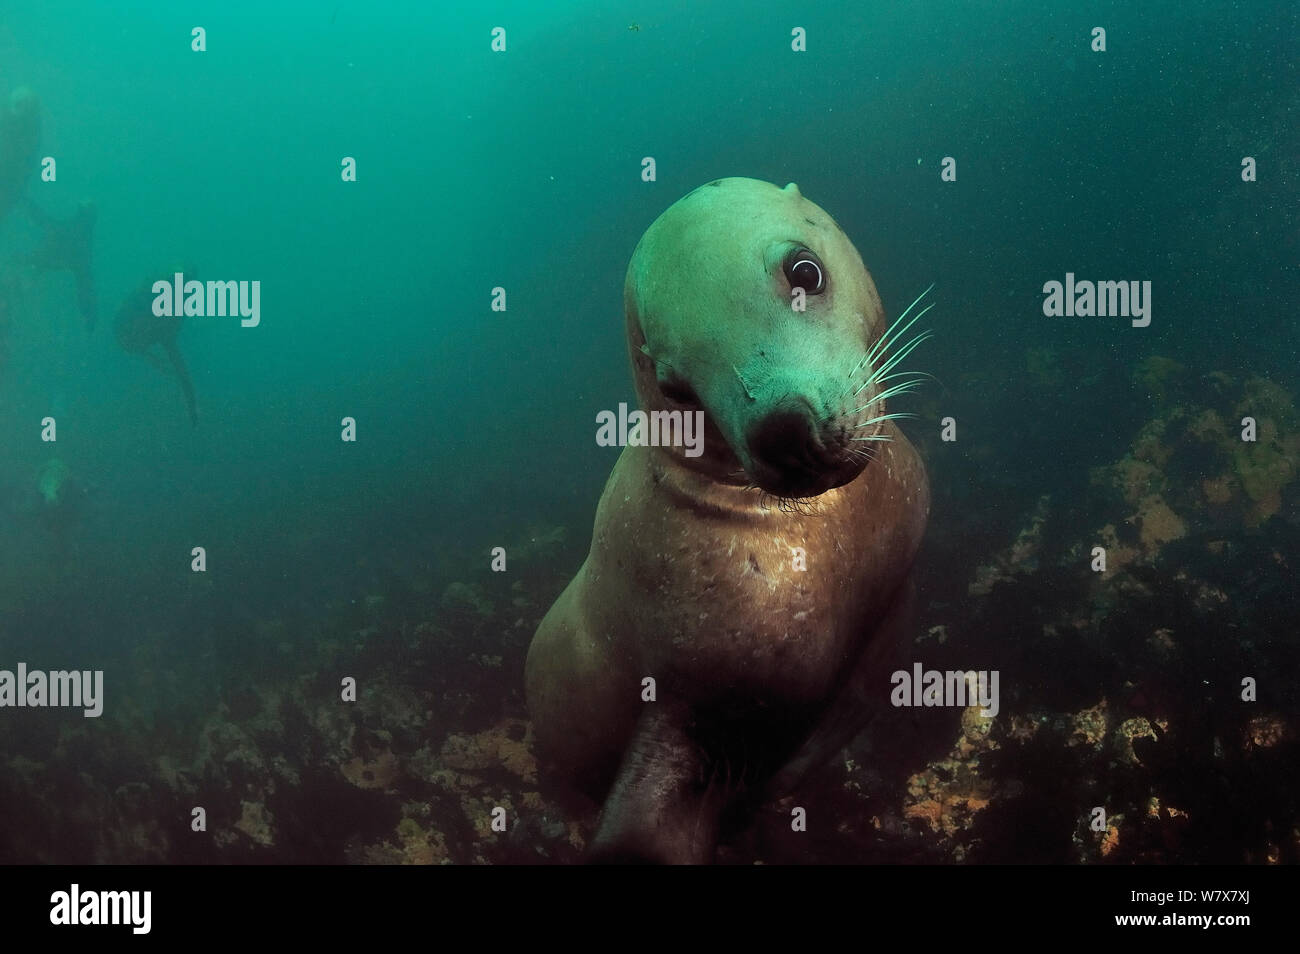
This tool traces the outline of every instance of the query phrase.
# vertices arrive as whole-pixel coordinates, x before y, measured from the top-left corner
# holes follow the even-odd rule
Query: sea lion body
[[[83,201],[74,213],[59,221],[38,210],[34,205],[30,206],[33,215],[44,227],[45,232],[40,243],[27,257],[27,263],[41,270],[68,270],[72,275],[79,309],[89,331],[93,331],[97,318],[97,306],[93,270],[93,239],[97,213],[95,203]]]
[[[25,198],[28,185],[39,175],[39,148],[41,128],[41,110],[38,98],[25,86],[13,91],[7,103],[0,107],[0,222]]]
[[[156,315],[153,309],[154,295],[152,281],[146,280],[126,297],[119,308],[114,323],[114,333],[120,347],[126,352],[140,355],[163,371],[174,376],[180,386],[192,427],[198,425],[196,397],[191,377],[177,341],[181,323],[181,317]]]
[[[855,250],[828,215],[789,187],[732,179],[683,198],[650,227],[633,257],[625,290],[628,342],[643,410],[699,406],[706,414],[705,454],[691,459],[680,448],[629,446],[622,451],[598,505],[590,555],[538,627],[527,661],[528,702],[540,744],[579,784],[598,794],[614,779],[596,841],[597,856],[611,860],[704,861],[711,859],[721,814],[740,787],[759,788],[798,752],[842,692],[873,633],[896,628],[897,607],[923,532],[929,505],[928,483],[920,457],[889,419],[859,429],[857,405],[881,385],[854,369],[886,330],[879,297]],[[816,250],[812,257],[829,276],[812,308],[793,312],[781,264],[799,256],[789,248]],[[775,493],[802,488],[786,506],[751,487],[756,482]],[[645,678],[654,679],[655,701],[644,701]]]
[[[96,303],[92,261],[92,249],[96,211],[93,203],[83,202],[72,215],[60,221],[44,211],[29,197],[27,186],[39,176],[42,111],[38,97],[27,87],[19,87],[13,91],[7,104],[0,108],[0,223],[16,208],[22,206],[28,216],[43,232],[35,249],[24,257],[24,263],[39,270],[70,270],[75,285],[78,306],[89,330],[93,330],[96,319]]]
[[[752,698],[762,705],[812,711],[822,704],[874,616],[882,616],[911,566],[929,505],[924,470],[913,448],[899,440],[858,481],[822,495],[813,514],[782,511],[749,490],[718,484],[680,467],[654,447],[628,447],[622,452],[598,505],[591,549],[585,563],[541,623],[529,657],[529,704],[540,740],[563,763],[580,768],[622,752],[641,706],[641,680],[648,675],[694,704],[723,700],[729,694]],[[804,570],[795,569],[795,548],[802,549]]]

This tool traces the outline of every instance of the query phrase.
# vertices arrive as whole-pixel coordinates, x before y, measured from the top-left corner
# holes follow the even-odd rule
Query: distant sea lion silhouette
[[[97,212],[94,202],[82,202],[74,214],[60,221],[39,212],[32,206],[34,217],[45,229],[41,243],[28,257],[29,263],[42,270],[70,270],[74,279],[79,309],[88,331],[93,330],[97,317],[92,255],[93,233]]]
[[[608,791],[590,857],[605,861],[702,862],[712,860],[724,813],[792,781],[795,771],[823,755],[807,747],[845,742],[842,700],[850,688],[887,698],[888,675],[861,682],[859,665],[907,632],[909,574],[927,518],[930,491],[922,461],[885,410],[885,401],[913,387],[897,367],[919,338],[900,344],[908,311],[887,330],[879,295],[854,246],[825,211],[802,196],[797,188],[733,177],[709,183],[678,200],[649,227],[632,256],[625,285],[626,335],[641,409],[705,414],[704,454],[690,458],[681,447],[626,446],[599,501],[589,556],[538,627],[525,664],[528,703],[541,749],[590,792]],[[791,307],[795,288],[805,291],[806,311]],[[644,702],[646,678],[655,679],[656,699]]]
[[[44,212],[28,195],[27,186],[37,175],[39,169],[41,122],[40,101],[28,87],[19,87],[12,92],[7,107],[0,112],[0,221],[20,204],[44,232],[38,248],[27,256],[27,263],[42,270],[71,270],[75,282],[79,309],[89,331],[95,326],[96,314],[91,250],[96,211],[93,203],[82,203],[74,214],[63,220],[56,219]]]
[[[177,343],[181,322],[181,317],[158,316],[153,313],[153,280],[146,280],[139,288],[128,295],[118,310],[114,323],[114,333],[119,344],[125,351],[143,356],[165,373],[170,372],[177,378],[183,393],[191,424],[197,426],[198,420],[195,394],[191,378]],[[186,268],[184,274],[193,275],[196,269]],[[165,354],[168,364],[161,361]]]
[[[45,462],[39,470],[37,476],[37,487],[45,506],[56,506],[62,501],[64,485],[68,482],[70,471],[66,464],[59,458],[51,458]]]
[[[39,169],[39,148],[41,125],[41,110],[39,100],[28,87],[19,87],[12,92],[6,106],[0,110],[0,221],[25,199],[28,184],[37,177]]]

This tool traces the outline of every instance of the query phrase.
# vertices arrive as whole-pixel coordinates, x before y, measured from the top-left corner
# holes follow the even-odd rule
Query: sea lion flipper
[[[195,394],[191,378],[184,360],[174,338],[162,343],[171,361],[172,367],[182,388],[192,426],[197,426],[198,420]]]
[[[606,800],[587,861],[599,864],[655,863],[662,864],[703,864],[713,860],[720,824],[720,816],[728,794],[724,785],[710,784],[701,786],[700,779],[707,756],[686,728],[692,719],[689,705],[675,700],[663,700],[644,708],[612,788]]]

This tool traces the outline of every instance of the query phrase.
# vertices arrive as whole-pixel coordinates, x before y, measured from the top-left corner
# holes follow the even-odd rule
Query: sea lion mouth
[[[814,497],[852,481],[865,469],[868,460],[861,454],[854,455],[845,443],[821,432],[809,406],[777,410],[766,415],[750,428],[746,437],[750,476],[758,487],[776,496],[797,498]]]
[[[812,475],[802,478],[781,475],[775,479],[762,476],[755,478],[755,486],[774,497],[793,500],[810,499],[818,497],[831,490],[849,483],[857,474],[848,477],[832,479],[817,475]]]

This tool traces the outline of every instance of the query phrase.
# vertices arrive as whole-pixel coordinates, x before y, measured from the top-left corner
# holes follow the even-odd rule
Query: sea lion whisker
[[[873,404],[886,399],[889,397],[901,394],[911,393],[921,386],[921,382],[911,378],[910,380],[893,385],[880,392],[872,401]]]
[[[908,412],[897,412],[889,414],[882,415],[856,425],[855,428],[865,427],[874,424],[892,420],[914,418],[918,415]]]
[[[920,382],[911,381],[892,386],[876,395],[866,404],[859,407],[850,413],[857,414],[889,398],[902,394],[910,393],[920,386]]]
[[[877,379],[876,383],[882,383],[900,378],[908,378],[910,381],[918,386],[922,383],[922,379],[927,379],[938,381],[936,376],[927,372],[912,370],[905,370],[882,376]]]
[[[932,377],[924,372],[912,371],[900,371],[893,374],[888,374],[919,345],[933,336],[933,332],[927,330],[918,334],[912,339],[894,351],[880,366],[873,369],[854,390],[852,377],[846,391],[853,388],[851,396],[855,396],[874,383],[879,383],[903,375]],[[918,319],[934,305],[929,306],[916,317]],[[873,362],[883,357],[883,353],[873,357]],[[896,344],[897,338],[890,345]]]
[[[885,396],[880,398],[874,398],[865,404],[844,412],[843,417],[854,417],[872,409],[884,409]],[[896,393],[892,391],[887,397],[895,397],[901,394],[912,393],[912,389],[905,389]]]
[[[900,320],[908,314],[912,308],[934,288],[936,283],[932,282],[924,291],[917,296],[914,300],[902,313],[896,321]]]
[[[892,385],[875,396],[866,404],[851,412],[845,413],[857,413],[864,409],[898,394],[908,393],[913,389],[920,386],[923,378],[933,378],[934,376],[924,372],[914,371],[901,371],[880,377],[873,383],[880,384],[901,378],[907,379],[897,385]],[[856,393],[844,395],[851,398],[861,391],[860,387]]]
[[[906,370],[883,376],[878,378],[879,383],[901,377],[911,376],[929,378],[937,380],[934,375],[925,372],[913,370]]]
[[[893,369],[901,361],[909,355],[919,345],[933,336],[932,332],[927,331],[919,334],[900,348],[883,364],[877,369],[853,392],[855,396],[868,386],[883,379],[883,375]]]
[[[935,287],[935,283],[931,283],[931,285],[926,289],[910,304],[904,310],[886,330],[885,334],[881,338],[876,344],[850,373],[851,378],[855,373],[875,357],[874,352],[881,347],[882,343],[887,340],[890,334],[907,316],[913,307],[927,294]]]
[[[857,460],[863,460],[869,464],[877,460],[879,455],[873,451],[868,449],[862,449],[849,447],[845,450],[851,457]],[[888,438],[883,439],[888,440]]]
[[[906,344],[896,350],[877,368],[868,377],[868,381],[879,379],[884,373],[890,370],[913,349],[924,341],[933,336],[933,332],[927,330],[919,333]],[[918,319],[934,306],[930,305],[916,318]],[[891,342],[891,347],[897,344],[897,338]],[[884,352],[876,358],[884,358]]]
[[[907,318],[907,314],[920,298],[918,297],[886,330],[868,352],[853,373],[855,373],[865,365],[872,364],[885,354],[887,350],[903,336],[912,325],[934,307],[934,303],[929,304],[904,324],[899,325]]]

